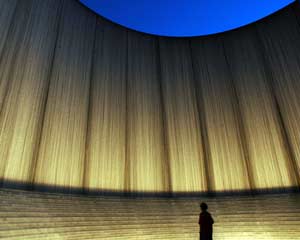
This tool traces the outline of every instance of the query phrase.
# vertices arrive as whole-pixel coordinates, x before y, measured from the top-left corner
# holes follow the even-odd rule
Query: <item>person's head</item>
[[[200,207],[202,211],[206,211],[208,209],[208,205],[204,202],[203,201],[200,205]]]

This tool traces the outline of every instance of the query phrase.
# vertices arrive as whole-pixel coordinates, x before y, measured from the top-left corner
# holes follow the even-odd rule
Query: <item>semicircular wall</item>
[[[144,35],[113,24],[97,16],[75,0],[55,1],[41,0],[0,0],[0,175],[2,186],[51,187],[55,189],[81,189],[85,191],[112,192],[191,193],[271,189],[300,188],[300,150],[300,18],[298,2],[271,16],[247,27],[226,33],[202,38],[167,38]]]

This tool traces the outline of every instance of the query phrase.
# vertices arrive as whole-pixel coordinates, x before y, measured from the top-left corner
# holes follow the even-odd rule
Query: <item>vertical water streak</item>
[[[278,106],[279,115],[282,120],[282,126],[286,134],[285,143],[291,150],[293,156],[287,164],[289,165],[293,165],[293,170],[290,175],[298,174],[297,178],[298,186],[300,181],[299,177],[300,165],[300,121],[300,100],[299,96],[300,88],[300,54],[300,28],[296,18],[290,8],[287,8],[286,11],[282,11],[273,16],[271,20],[266,19],[266,21],[260,22],[257,25],[258,34],[263,44],[264,53],[271,76],[272,80],[272,84]]]
[[[196,82],[198,94],[202,96],[198,101],[202,101],[202,108],[207,134],[208,150],[210,154],[209,165],[211,190],[216,191],[225,191],[249,189],[250,187],[245,157],[245,153],[242,147],[242,139],[239,126],[239,115],[237,109],[237,100],[234,94],[234,87],[231,81],[231,77],[224,54],[220,39],[216,37],[209,37],[205,39],[199,39],[192,40],[192,48]]]
[[[290,177],[290,169],[287,163],[290,157],[285,147],[280,125],[280,119],[278,119],[276,106],[268,80],[269,77],[266,71],[264,59],[259,47],[261,43],[257,39],[253,30],[249,28],[236,32],[236,31],[225,35],[224,40],[226,53],[236,88],[245,130],[245,140],[247,144],[249,153],[250,166],[253,177],[254,189],[288,187],[293,186],[294,181]]]
[[[168,189],[168,170],[165,162],[169,161],[164,157],[164,141],[163,137],[162,112],[159,91],[159,80],[157,75],[158,71],[157,68],[156,43],[155,38],[133,32],[128,32],[128,87],[127,91],[128,99],[128,140],[128,149],[130,165],[130,190],[139,191],[161,192]]]
[[[82,187],[83,183],[86,131],[86,125],[88,112],[89,92],[89,83],[92,60],[92,55],[96,17],[90,14],[88,10],[82,11],[82,6],[78,3],[68,1],[63,3],[65,3],[62,22],[60,29],[60,35],[58,41],[58,46],[53,66],[53,70],[50,82],[49,91],[44,122],[38,161],[37,163],[35,179],[36,183],[44,184],[45,183],[66,188],[73,187]]]
[[[165,105],[167,128],[167,133],[169,146],[171,181],[173,191],[182,192],[206,191],[207,187],[204,163],[203,146],[201,141],[201,137],[199,119],[193,82],[190,51],[188,42],[176,39],[161,39],[160,40],[161,68],[161,76]]]
[[[88,143],[87,147],[86,174],[85,187],[91,190],[95,190],[99,191],[104,190],[109,191],[111,190],[120,191],[124,190],[125,168],[126,132],[125,134],[126,118],[126,63],[127,35],[126,30],[118,27],[99,18],[97,23],[95,49],[94,68],[92,79],[92,86],[90,96],[90,114]]]

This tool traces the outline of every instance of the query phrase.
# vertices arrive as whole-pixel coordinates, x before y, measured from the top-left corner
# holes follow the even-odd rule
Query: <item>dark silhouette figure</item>
[[[211,215],[207,210],[208,209],[208,205],[204,202],[200,204],[201,212],[199,216],[199,222],[198,222],[200,226],[200,240],[212,240],[213,231],[213,227],[214,221]]]

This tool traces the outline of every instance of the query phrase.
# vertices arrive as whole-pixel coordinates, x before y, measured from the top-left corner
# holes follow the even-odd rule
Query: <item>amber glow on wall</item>
[[[175,192],[237,191],[242,190],[299,187],[300,155],[300,57],[300,31],[296,16],[290,7],[270,19],[229,33],[202,38],[184,39],[160,38],[131,31],[99,18],[77,2],[44,0],[20,1],[0,1],[0,9],[4,9],[5,16],[0,14],[0,175],[4,186],[8,182],[21,182],[36,185],[42,184],[67,188],[82,188],[88,191]]]

